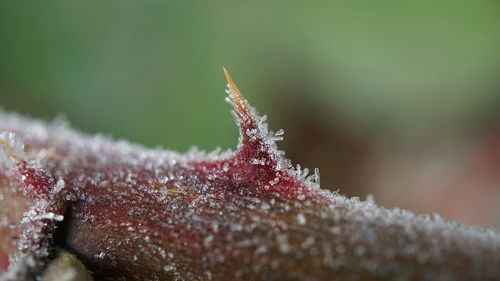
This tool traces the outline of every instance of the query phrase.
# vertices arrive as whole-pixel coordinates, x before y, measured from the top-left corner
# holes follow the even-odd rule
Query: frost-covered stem
[[[9,268],[6,273],[0,277],[0,281],[25,281],[38,280],[41,272],[49,258],[53,243],[53,236],[57,222],[63,221],[66,204],[63,195],[65,184],[61,178],[57,181],[43,169],[38,161],[24,152],[24,143],[16,141],[14,132],[8,131],[0,131],[0,180],[3,184],[0,193],[3,197],[4,192],[9,193],[9,186],[17,187],[19,199],[22,195],[31,197],[32,204],[22,217],[19,223],[21,231],[16,240],[16,250],[10,254]],[[14,195],[13,200],[17,200]]]
[[[55,216],[67,205],[67,211],[56,244],[72,251],[94,272],[97,280],[496,280],[500,274],[500,234],[494,231],[464,226],[444,220],[437,215],[417,216],[407,211],[383,209],[372,202],[361,202],[320,189],[318,172],[307,178],[307,169],[294,168],[277,148],[276,141],[281,140],[284,132],[270,133],[265,122],[248,103],[227,73],[229,98],[240,130],[240,142],[235,152],[209,154],[193,151],[182,155],[171,151],[152,150],[124,142],[118,142],[99,136],[86,136],[59,124],[52,125],[0,112],[0,130],[7,138],[0,152],[0,174],[4,174],[12,181],[20,179],[24,191],[36,198],[33,215],[27,213],[25,230],[18,240],[21,256],[10,266],[25,268],[37,277],[49,250]],[[65,182],[64,196],[49,196],[64,185],[55,183],[55,178]],[[25,159],[20,142],[28,147],[33,160]],[[30,266],[22,257],[30,258],[36,265]],[[14,133],[19,141],[12,141]],[[11,269],[7,275],[18,271]]]
[[[158,278],[168,280],[176,276],[197,280],[309,280],[494,280],[500,275],[500,236],[493,231],[477,229],[445,221],[437,216],[416,216],[407,211],[383,209],[370,202],[361,202],[340,196],[329,196],[318,199],[292,202],[272,199],[238,201],[238,196],[234,194],[224,194],[224,199],[213,194],[188,207],[180,208],[174,203],[166,204],[161,216],[167,213],[172,214],[155,221],[155,212],[131,207],[124,202],[115,205],[113,216],[124,217],[135,226],[111,227],[104,222],[110,219],[111,214],[103,214],[91,221],[80,220],[76,218],[68,220],[66,246],[77,253],[88,264],[110,279],[126,276],[130,280],[142,280]],[[149,218],[144,224],[132,221],[136,211]]]
[[[10,266],[5,276],[0,277],[1,281],[27,281],[36,280],[49,258],[53,243],[53,235],[56,227],[56,223],[63,220],[63,216],[65,205],[62,196],[58,193],[52,194],[48,200],[44,198],[35,201],[31,208],[25,213],[21,222],[21,227],[22,231],[17,240],[17,250],[11,258]]]

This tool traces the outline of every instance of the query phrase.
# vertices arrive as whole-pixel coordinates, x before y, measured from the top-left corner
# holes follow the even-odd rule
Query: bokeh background
[[[77,129],[91,133],[100,132],[153,147],[160,146],[183,151],[194,145],[206,150],[236,147],[237,131],[224,99],[222,65],[229,68],[243,93],[260,112],[268,114],[271,129],[285,129],[285,139],[281,146],[292,160],[310,168],[320,167],[323,186],[347,195],[365,198],[371,194],[379,204],[389,207],[402,207],[418,212],[437,212],[465,223],[500,228],[500,2],[448,0],[428,1],[246,1],[0,1],[0,104],[5,109],[49,120],[63,113]]]

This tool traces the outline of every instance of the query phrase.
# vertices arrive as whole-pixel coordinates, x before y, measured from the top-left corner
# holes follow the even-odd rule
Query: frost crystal
[[[11,264],[0,280],[33,280],[38,278],[53,248],[53,241],[77,254],[99,280],[333,280],[496,280],[500,274],[500,235],[496,231],[463,226],[434,215],[416,215],[400,209],[387,209],[377,206],[373,200],[361,201],[356,198],[348,198],[319,188],[319,170],[308,176],[309,171],[299,166],[294,168],[277,148],[276,142],[282,138],[283,130],[270,133],[265,122],[247,102],[227,74],[229,101],[240,130],[240,142],[236,151],[207,153],[194,149],[185,154],[157,149],[151,149],[98,135],[90,136],[73,131],[61,123],[49,124],[0,111],[0,210],[7,213],[7,198],[24,198],[27,207],[17,216],[2,218],[0,230],[16,237],[16,246],[8,253]],[[64,232],[58,232],[57,223],[64,223]]]
[[[305,225],[306,223],[307,222],[305,217],[304,214],[300,213],[297,216],[297,221],[299,224],[300,225]]]

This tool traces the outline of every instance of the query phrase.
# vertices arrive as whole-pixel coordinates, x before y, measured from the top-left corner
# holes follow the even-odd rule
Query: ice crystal
[[[75,253],[93,271],[97,280],[381,280],[493,280],[500,275],[500,235],[495,231],[463,226],[434,215],[417,216],[405,210],[380,208],[371,200],[350,199],[320,188],[319,169],[310,176],[307,168],[293,167],[276,145],[283,136],[283,131],[270,132],[265,122],[248,103],[227,73],[228,85],[228,98],[240,130],[240,141],[236,151],[206,153],[195,148],[184,154],[158,149],[149,149],[123,141],[116,141],[102,135],[90,136],[76,132],[60,122],[49,124],[10,113],[0,112],[0,184],[2,196],[25,196],[31,203],[18,223],[11,219],[0,226],[0,230],[20,224],[16,235],[17,249],[13,251],[9,267],[0,280],[36,280],[50,256],[53,242]]]

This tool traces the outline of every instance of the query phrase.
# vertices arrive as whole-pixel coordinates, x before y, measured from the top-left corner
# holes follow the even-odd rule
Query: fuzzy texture
[[[308,177],[307,169],[293,168],[275,143],[282,139],[283,131],[269,132],[265,122],[247,102],[226,72],[228,80],[228,98],[240,130],[240,142],[236,151],[206,153],[194,150],[184,154],[157,149],[152,150],[122,141],[115,141],[102,136],[89,136],[73,131],[60,122],[50,124],[9,113],[0,112],[0,125],[2,145],[0,156],[0,179],[5,190],[18,190],[33,202],[23,217],[17,240],[17,249],[10,253],[10,266],[0,280],[33,280],[38,278],[53,246],[51,236],[56,235],[55,244],[72,251],[95,275],[97,280],[496,280],[500,277],[500,235],[496,231],[464,226],[444,220],[437,215],[416,215],[400,209],[389,210],[378,206],[371,200],[362,202],[355,198],[350,199],[319,188],[319,171]],[[20,224],[11,220],[10,225]]]

